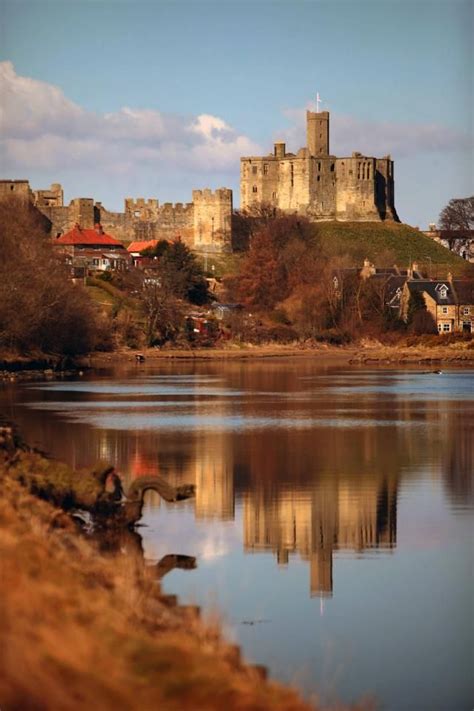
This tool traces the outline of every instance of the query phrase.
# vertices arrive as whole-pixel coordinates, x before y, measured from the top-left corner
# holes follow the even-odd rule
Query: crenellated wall
[[[63,205],[63,191],[60,184],[53,184],[49,190],[30,191],[29,181],[0,181],[0,199],[14,194],[34,203],[52,222],[51,233],[55,237],[68,231],[78,224],[85,228],[92,228],[95,224],[100,223],[104,231],[123,241],[158,239],[174,240],[180,239],[192,249],[211,252],[230,251],[231,246],[232,191],[226,188],[197,190],[193,191],[193,203],[159,203],[158,199],[126,198],[124,202],[124,212],[109,211],[100,202],[96,202],[91,198],[74,198],[68,206]]]

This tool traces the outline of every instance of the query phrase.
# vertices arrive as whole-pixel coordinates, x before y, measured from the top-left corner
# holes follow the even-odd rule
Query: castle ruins
[[[103,207],[102,202],[96,202],[91,198],[74,198],[69,205],[64,205],[63,190],[59,183],[52,184],[49,190],[31,190],[28,180],[0,180],[0,198],[12,196],[32,203],[51,221],[51,236],[56,237],[68,231],[78,224],[85,229],[92,228],[100,222],[103,229],[122,241],[161,239],[173,240],[179,238],[193,250],[207,252],[227,252],[231,250],[232,190],[224,188],[213,191],[209,189],[193,190],[192,195],[193,201],[189,203],[165,203],[160,205],[157,199],[125,198],[124,212],[112,212]]]
[[[378,158],[355,152],[349,157],[337,157],[330,154],[329,146],[330,120],[328,111],[307,112],[307,146],[294,153],[286,152],[285,142],[275,142],[273,153],[263,156],[242,157],[240,186],[242,211],[265,205],[289,213],[304,215],[312,221],[399,221],[394,202],[394,164],[389,155]],[[51,221],[51,235],[56,237],[71,229],[77,224],[84,228],[91,228],[97,223],[119,240],[126,241],[160,239],[180,239],[193,250],[207,252],[232,252],[232,191],[228,188],[193,190],[191,203],[161,204],[155,199],[125,198],[124,212],[112,212],[91,198],[75,198],[66,207],[61,184],[55,182],[49,189],[31,190],[28,180],[0,180],[0,199],[13,195],[34,204]]]
[[[307,111],[307,146],[295,153],[287,153],[285,143],[281,142],[274,143],[274,152],[264,157],[241,157],[241,209],[250,209],[256,206],[269,205],[283,211],[304,215],[313,221],[326,220],[351,221],[380,221],[384,220],[399,221],[394,204],[394,165],[389,155],[379,158],[366,156],[354,151],[351,157],[338,158],[330,154],[329,148],[330,120],[328,111],[316,112]]]

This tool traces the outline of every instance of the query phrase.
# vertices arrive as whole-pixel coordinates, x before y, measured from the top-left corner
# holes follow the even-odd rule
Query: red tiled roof
[[[140,252],[150,247],[154,247],[158,243],[158,239],[154,239],[146,241],[135,241],[131,242],[127,249],[130,252]]]
[[[123,246],[122,243],[111,236],[100,231],[100,229],[83,229],[76,225],[73,229],[56,239],[54,243],[64,245],[108,245]]]

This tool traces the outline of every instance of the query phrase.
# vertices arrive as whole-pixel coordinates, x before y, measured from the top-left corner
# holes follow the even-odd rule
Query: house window
[[[447,298],[447,290],[444,288],[443,287],[440,291],[440,298],[445,299]]]
[[[254,193],[257,193],[258,191],[258,189],[256,185],[254,185],[252,189],[253,194]]]
[[[463,310],[463,315],[469,315],[470,311],[470,307],[464,307]]]
[[[253,166],[252,168],[252,172],[254,175],[257,174],[257,166]]]
[[[450,332],[451,330],[451,324],[449,323],[443,323],[443,332]]]
[[[442,313],[444,314],[448,314],[448,308],[447,306],[443,306],[442,309]]]

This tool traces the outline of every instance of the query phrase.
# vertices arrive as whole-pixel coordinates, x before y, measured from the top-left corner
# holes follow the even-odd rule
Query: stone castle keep
[[[307,147],[300,149],[297,154],[287,153],[285,143],[275,142],[273,154],[262,157],[241,157],[241,209],[248,209],[260,205],[271,205],[283,211],[301,214],[312,220],[364,221],[399,220],[395,209],[393,162],[389,156],[378,158],[366,156],[356,152],[350,157],[337,158],[329,153],[329,111],[315,112],[307,111]]]
[[[329,150],[329,111],[315,112],[307,111],[307,145],[295,154],[286,152],[285,142],[275,142],[274,152],[264,157],[241,157],[241,210],[248,210],[265,204],[285,212],[301,214],[313,221],[331,220],[346,221],[399,221],[394,202],[394,164],[390,157],[375,158],[355,152],[349,157],[334,157]],[[47,190],[31,190],[28,180],[0,180],[0,197],[16,196],[33,203],[51,222],[51,235],[56,237],[71,229],[77,224],[84,228],[91,228],[99,222],[105,231],[124,241],[179,238],[193,250],[207,252],[227,252],[232,250],[232,192],[229,188],[193,190],[191,203],[161,204],[155,199],[125,198],[124,212],[112,212],[91,198],[75,198],[66,207],[61,184],[55,183]]]

